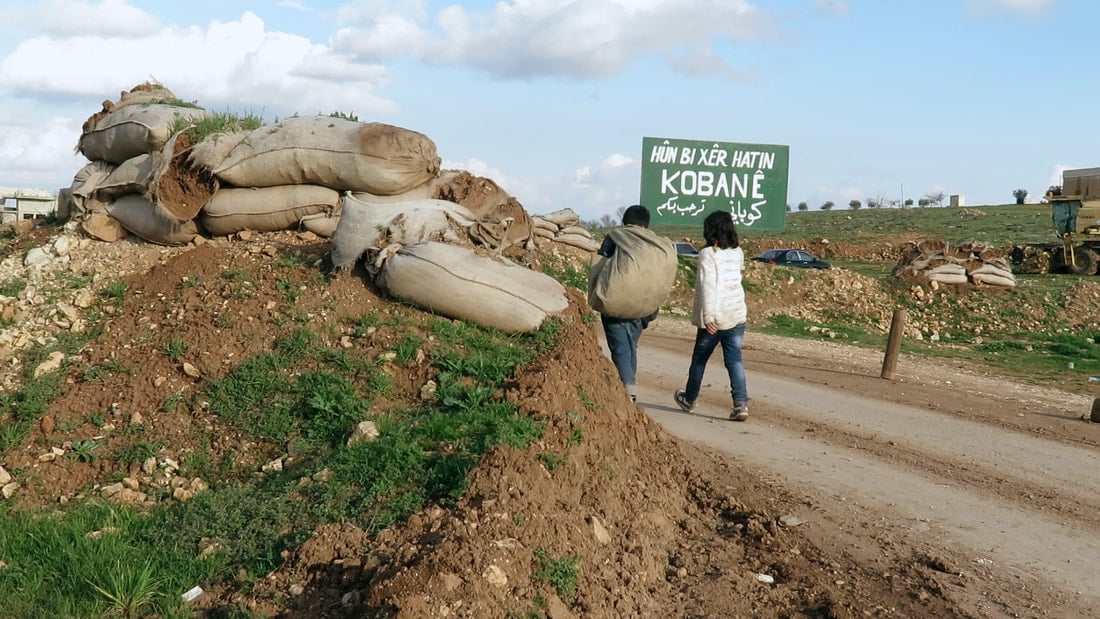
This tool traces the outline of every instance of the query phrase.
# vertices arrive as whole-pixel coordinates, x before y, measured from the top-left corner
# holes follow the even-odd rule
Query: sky
[[[1100,3],[1088,0],[393,0],[162,1],[0,0],[0,186],[59,190],[88,162],[75,149],[84,121],[121,93],[149,80],[210,111],[258,115],[268,122],[294,115],[344,113],[421,132],[434,140],[445,169],[463,169],[496,181],[534,215],[570,207],[588,221],[639,201],[643,137],[789,145],[788,204],[816,209],[828,200],[845,209],[849,201],[918,199],[934,193],[963,195],[966,205],[1011,204],[1016,188],[1029,191],[1028,203],[1037,202],[1065,168],[1099,167],[1095,25],[1100,22]]]

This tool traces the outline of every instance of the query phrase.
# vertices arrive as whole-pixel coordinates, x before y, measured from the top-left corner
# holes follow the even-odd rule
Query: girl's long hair
[[[704,237],[707,245],[720,249],[738,248],[739,244],[739,239],[736,227],[729,212],[725,211],[715,211],[708,215],[704,221]]]

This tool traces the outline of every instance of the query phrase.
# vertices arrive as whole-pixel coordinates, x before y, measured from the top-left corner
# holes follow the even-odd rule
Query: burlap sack
[[[452,202],[442,200],[428,199],[382,204],[369,202],[359,198],[368,196],[348,193],[341,198],[341,216],[331,239],[333,266],[338,269],[351,269],[367,249],[379,249],[392,243],[408,245],[430,240],[435,241],[444,240],[458,243],[461,239],[455,229],[469,227],[473,222],[473,216],[468,209]]]
[[[73,216],[79,218],[90,212],[102,211],[107,204],[94,198],[97,189],[112,172],[116,167],[104,161],[93,161],[86,165],[74,175],[74,179],[70,187],[75,210]]]
[[[81,227],[90,237],[107,242],[114,242],[123,238],[127,235],[127,231],[120,221],[110,216],[105,211],[97,211],[89,214],[81,223]]]
[[[362,191],[385,195],[399,194],[426,183],[438,174],[440,162],[434,142],[421,133],[382,123],[362,123],[326,116],[308,116],[291,118],[252,130],[218,161],[212,159],[221,153],[219,148],[205,149],[193,154],[192,161],[206,167],[222,181],[240,187],[265,187],[300,184],[320,185],[339,191]]]
[[[554,224],[560,227],[565,227],[575,225],[579,220],[579,216],[576,212],[569,208],[566,208],[547,214],[538,215],[538,217]]]
[[[588,301],[594,310],[609,317],[624,319],[635,319],[649,315],[658,310],[672,291],[678,266],[677,255],[672,242],[648,229],[633,225],[610,229],[608,236],[616,243],[616,250],[610,258],[599,256],[589,272]]]
[[[553,237],[553,241],[588,251],[594,253],[599,250],[601,243],[589,237],[580,235],[570,234],[560,234]]]
[[[536,330],[548,316],[563,312],[569,305],[563,285],[553,278],[540,272],[525,268],[503,258],[481,256],[471,249],[439,242],[426,242],[399,248],[385,248],[381,257],[381,268],[376,279],[380,287],[397,297],[444,316],[465,320],[506,332],[528,332]]]
[[[94,128],[83,132],[78,145],[79,151],[90,160],[102,160],[116,165],[136,156],[163,148],[172,134],[173,125],[178,117],[196,121],[208,115],[204,109],[163,104],[143,105],[130,105],[111,112],[96,122]]]
[[[145,194],[155,181],[154,161],[150,154],[143,153],[119,164],[96,188],[97,197],[101,200],[109,203],[119,196],[131,193]]]
[[[477,221],[483,222],[488,226],[498,227],[508,220],[506,237],[494,242],[493,249],[505,249],[513,245],[525,243],[531,237],[533,229],[532,219],[518,201],[490,179],[473,175],[466,171],[447,171],[431,184],[437,188],[434,197],[460,204],[468,209]]]
[[[182,222],[161,205],[138,194],[127,194],[119,198],[106,207],[107,214],[117,220],[130,232],[150,242],[165,245],[183,245],[191,242],[198,233],[197,226],[194,221]]]
[[[303,218],[319,214],[332,214],[339,208],[340,194],[329,188],[313,185],[290,185],[277,187],[255,188],[220,188],[201,210],[200,219],[205,229],[213,236],[231,235],[244,230],[267,232],[297,228]]]

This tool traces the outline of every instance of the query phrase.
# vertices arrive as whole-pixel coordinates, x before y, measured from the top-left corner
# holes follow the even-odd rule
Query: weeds
[[[124,301],[127,290],[125,283],[119,280],[114,280],[105,287],[102,294],[105,298],[116,303],[120,307]]]
[[[261,117],[251,113],[240,115],[228,111],[211,113],[200,119],[177,117],[172,127],[172,133],[186,130],[192,144],[196,144],[206,138],[220,134],[227,134],[242,131],[248,131],[261,127],[263,122]]]
[[[65,455],[72,459],[87,463],[93,462],[98,459],[98,455],[94,452],[105,444],[91,439],[76,440],[72,444],[72,451]]]
[[[552,586],[563,601],[570,603],[575,599],[580,572],[579,567],[580,556],[575,555],[551,557],[545,549],[535,549],[535,556],[536,570],[534,575],[535,579],[546,583]]]
[[[166,347],[166,353],[172,361],[178,363],[182,355],[186,352],[187,348],[186,344],[181,337],[173,337],[168,343]]]

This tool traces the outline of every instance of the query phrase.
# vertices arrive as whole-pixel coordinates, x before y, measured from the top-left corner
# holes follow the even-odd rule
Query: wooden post
[[[887,349],[885,355],[881,374],[881,378],[889,380],[894,377],[902,339],[907,319],[907,313],[904,308],[898,307],[894,310],[888,337]]]

